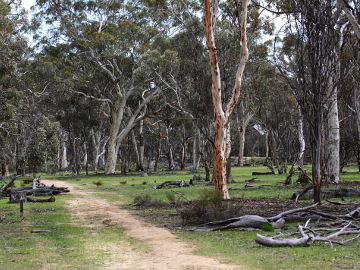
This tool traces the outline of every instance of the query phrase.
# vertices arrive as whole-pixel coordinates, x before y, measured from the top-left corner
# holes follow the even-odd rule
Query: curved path
[[[104,245],[96,247],[106,251],[109,256],[103,264],[104,266],[100,269],[121,269],[148,270],[152,269],[157,270],[180,270],[184,269],[209,270],[222,269],[226,270],[235,269],[246,269],[238,265],[233,265],[223,264],[215,259],[207,257],[191,254],[194,248],[181,241],[167,229],[157,227],[143,221],[139,218],[132,215],[128,210],[120,208],[111,204],[107,200],[98,198],[91,192],[81,188],[81,186],[61,181],[50,180],[42,181],[47,184],[54,184],[57,186],[68,186],[71,190],[71,194],[80,195],[76,198],[67,200],[67,206],[76,223],[82,226],[104,226],[113,225],[121,227],[125,229],[125,234],[143,243],[148,247],[148,251],[141,250],[132,248],[128,246],[121,246],[110,243],[104,241]]]

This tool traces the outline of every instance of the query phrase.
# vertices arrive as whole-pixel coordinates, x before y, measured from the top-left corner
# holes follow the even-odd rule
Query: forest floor
[[[145,222],[138,217],[133,216],[128,210],[119,207],[112,204],[107,200],[96,197],[95,192],[85,189],[79,185],[67,183],[62,181],[43,181],[42,182],[49,185],[68,187],[71,189],[71,193],[77,197],[66,201],[66,206],[73,219],[74,223],[80,226],[102,227],[107,226],[119,226],[125,229],[125,234],[130,237],[142,242],[147,245],[145,249],[136,249],[130,246],[119,246],[114,243],[108,243],[105,241],[101,243],[97,243],[99,249],[105,250],[107,254],[106,260],[102,266],[107,269],[172,269],[176,270],[185,269],[246,269],[246,268],[239,266],[223,264],[216,260],[211,258],[192,254],[193,248],[188,244],[179,240],[175,235],[165,228],[161,228]]]

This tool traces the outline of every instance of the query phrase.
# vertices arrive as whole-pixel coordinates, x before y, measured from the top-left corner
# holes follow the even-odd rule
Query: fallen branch
[[[184,182],[186,181],[167,181],[163,183],[158,185],[154,186],[154,189],[161,189],[167,187],[187,187],[190,185]]]
[[[349,242],[354,240],[360,237],[360,229],[354,230],[348,230],[352,225],[351,221],[348,224],[334,232],[328,235],[323,236],[318,234],[315,229],[312,229],[307,226],[310,220],[303,226],[298,225],[298,231],[301,237],[299,238],[291,238],[277,239],[277,236],[271,237],[267,237],[257,233],[257,238],[254,240],[259,244],[271,247],[282,247],[287,246],[285,247],[298,246],[308,246],[312,244],[317,241],[329,242],[332,246],[333,243],[342,245]],[[356,236],[352,238],[340,241],[336,241],[337,238],[344,235],[349,235],[352,234],[356,234]],[[305,230],[308,230],[312,235],[305,233]],[[319,231],[319,229],[316,230]]]
[[[260,185],[255,185],[245,184],[244,188],[259,189],[263,187],[268,187],[273,185],[266,184]]]
[[[273,175],[276,173],[274,172],[252,172],[252,174],[253,176],[258,175]]]
[[[288,215],[299,212],[303,212],[308,210],[317,206],[319,204],[314,204],[309,206],[290,210],[280,213],[278,215],[271,217],[263,217],[256,215],[246,215],[234,218],[212,222],[207,223],[191,229],[189,230],[196,231],[210,231],[223,230],[242,227],[246,227],[262,229],[267,226],[271,226],[273,228],[281,228],[286,221],[282,218]]]
[[[44,232],[48,233],[52,231],[48,230],[32,230],[29,232],[34,233],[46,233]]]
[[[55,197],[51,197],[47,199],[41,199],[29,197],[27,197],[27,202],[40,203],[51,202],[55,202]]]

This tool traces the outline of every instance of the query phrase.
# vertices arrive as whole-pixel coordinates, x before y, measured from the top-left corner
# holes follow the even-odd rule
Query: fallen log
[[[267,226],[271,226],[271,228],[276,228],[276,229],[280,228],[284,225],[285,221],[283,217],[292,214],[299,212],[303,212],[313,208],[319,204],[314,204],[309,206],[300,208],[292,209],[278,214],[278,215],[271,217],[263,217],[256,215],[246,215],[234,218],[212,222],[206,223],[194,228],[189,229],[192,231],[210,231],[223,230],[241,227],[243,227],[263,229]]]
[[[252,172],[252,174],[253,176],[258,175],[273,175],[276,173],[274,172]]]
[[[24,202],[28,201],[29,202],[54,202],[55,200],[54,195],[57,195],[63,193],[67,193],[71,191],[66,187],[55,187],[54,185],[50,186],[46,186],[42,184],[40,184],[39,179],[34,179],[31,186],[26,187],[22,187],[16,188],[11,190],[10,197],[10,202],[15,203]],[[30,197],[28,196],[50,196],[50,198],[45,199],[41,199]]]
[[[10,182],[9,182],[3,186],[0,190],[0,198],[6,196],[8,196],[10,193],[8,189],[14,185],[14,181],[16,180],[16,176],[15,176],[11,178]]]
[[[47,199],[41,199],[37,198],[27,197],[27,202],[40,203],[51,202],[55,202],[55,197],[51,197]]]
[[[257,189],[259,189],[263,187],[268,187],[273,185],[265,184],[259,185],[255,185],[245,184],[244,188]]]
[[[277,239],[276,239],[269,237],[264,236],[260,234],[257,234],[257,238],[255,240],[256,243],[266,246],[271,247],[283,247],[302,246],[307,246],[311,244],[312,243],[312,239],[308,236],[306,235],[300,238]]]
[[[250,183],[258,182],[262,181],[257,179],[259,178],[255,177],[244,181],[246,183]]]
[[[190,185],[184,182],[186,181],[166,181],[161,184],[154,186],[154,189],[161,189],[167,187],[187,187]]]
[[[60,187],[56,187],[50,186],[52,187],[44,187],[33,189],[34,188],[28,189],[29,188],[25,189],[21,188],[17,189],[13,189],[12,191],[17,192],[24,192],[26,195],[31,196],[48,196],[57,195],[62,193],[66,193],[70,192],[68,188]]]

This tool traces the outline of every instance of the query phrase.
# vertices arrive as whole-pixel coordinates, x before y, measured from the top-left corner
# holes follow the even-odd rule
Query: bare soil
[[[246,269],[245,267],[237,265],[230,265],[221,263],[216,259],[192,254],[194,248],[187,243],[181,241],[167,229],[158,227],[143,221],[140,217],[136,217],[127,210],[112,204],[106,200],[96,197],[93,192],[84,189],[80,186],[61,181],[48,180],[46,184],[54,184],[57,186],[68,186],[71,190],[71,194],[77,194],[77,198],[67,200],[67,206],[75,222],[81,226],[118,226],[126,229],[126,235],[144,243],[147,248],[145,252],[143,249],[136,249],[130,245],[122,245],[120,246],[110,242],[96,243],[96,246],[90,248],[105,250],[108,255],[104,260],[102,269],[144,269],[169,270],[192,269],[202,270],[221,269]]]

